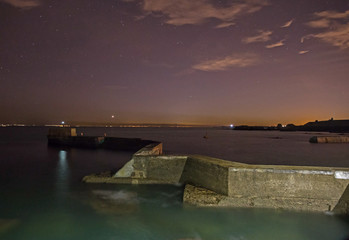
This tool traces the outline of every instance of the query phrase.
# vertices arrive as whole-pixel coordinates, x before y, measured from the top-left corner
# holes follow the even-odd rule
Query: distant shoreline
[[[99,128],[206,128],[231,129],[231,128],[226,126],[212,125],[190,125],[168,124],[122,124],[118,125],[114,124],[110,125],[109,124],[105,125],[74,125],[76,124],[68,125],[69,124],[61,125],[55,125],[51,124],[47,125],[39,125],[31,124],[33,125],[27,124],[29,125],[23,124],[1,124],[0,127],[81,127],[86,128],[84,127]]]
[[[341,133],[345,133],[349,132],[349,120],[334,120],[332,117],[330,120],[324,121],[319,121],[317,120],[313,122],[309,122],[303,125],[299,125],[297,126],[293,124],[289,124],[285,125],[279,124],[276,126],[254,126],[242,125],[234,127],[234,130],[247,130],[270,131],[303,131],[314,132],[312,131],[321,132],[328,132]]]

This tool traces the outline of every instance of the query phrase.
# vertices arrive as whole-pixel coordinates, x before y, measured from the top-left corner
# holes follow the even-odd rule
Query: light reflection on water
[[[132,153],[120,153],[109,151],[78,149],[47,148],[45,138],[32,141],[28,138],[14,136],[15,141],[5,141],[0,135],[0,239],[12,240],[33,239],[41,240],[82,239],[86,240],[139,239],[159,240],[166,239],[172,240],[183,239],[235,240],[272,239],[333,239],[344,240],[349,234],[349,219],[320,213],[310,213],[260,209],[210,209],[194,208],[182,205],[183,186],[147,186],[84,184],[79,181],[86,174],[118,168],[131,158]],[[215,132],[210,135],[233,141],[227,138],[226,132]],[[158,130],[157,135],[165,135],[172,131]],[[46,129],[37,133],[46,134]],[[171,150],[177,146],[169,146]],[[179,133],[176,138],[181,138]]]
[[[62,192],[67,191],[69,184],[69,169],[67,155],[67,151],[63,150],[60,150],[59,153],[59,158],[57,164],[57,179],[56,183],[57,191],[61,191]]]

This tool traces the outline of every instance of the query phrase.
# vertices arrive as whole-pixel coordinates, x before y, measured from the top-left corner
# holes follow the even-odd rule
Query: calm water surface
[[[182,186],[142,186],[91,184],[81,184],[81,177],[91,173],[118,169],[131,158],[132,153],[97,150],[58,148],[48,147],[46,140],[47,128],[0,128],[0,239],[13,240],[89,239],[147,239],[151,240],[162,239],[176,240],[181,239],[235,240],[250,239],[334,239],[343,240],[349,236],[349,218],[331,216],[320,213],[311,213],[256,209],[205,209],[189,208],[182,205]],[[196,154],[207,155],[233,161],[260,164],[281,164],[349,167],[349,148],[347,144],[311,144],[307,142],[313,134],[300,132],[294,133],[268,132],[247,132],[207,129],[208,139],[203,139],[206,129],[158,128],[90,128],[78,130],[86,135],[103,135],[123,137],[135,137],[163,141],[165,153]]]

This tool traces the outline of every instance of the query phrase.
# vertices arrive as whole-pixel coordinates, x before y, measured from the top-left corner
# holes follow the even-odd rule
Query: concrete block
[[[182,175],[183,170],[187,160],[187,156],[175,156],[167,155],[165,156],[151,156],[147,158],[146,165],[146,174],[148,178],[152,179],[165,180],[165,181],[175,183],[173,184],[179,183]]]
[[[230,167],[245,166],[245,164],[237,163],[209,157],[205,156],[197,155],[192,155],[188,157],[180,182],[187,184],[187,183],[214,191],[217,193],[228,195],[228,183],[229,169]]]
[[[55,137],[72,137],[77,136],[76,132],[76,128],[64,127],[56,127],[52,128],[49,128],[49,131],[48,136]]]
[[[333,210],[334,213],[339,214],[345,215],[349,215],[349,183],[347,187],[346,188],[346,189],[339,200],[337,204]]]
[[[349,143],[349,136],[314,136],[309,139],[310,144],[311,143]]]
[[[230,168],[229,173],[229,191],[227,195],[232,196],[240,196],[271,197],[286,197],[303,198],[326,199],[330,200],[333,199],[339,200],[349,182],[349,173],[348,169],[336,169],[321,167],[308,167],[286,166],[276,166],[250,165],[247,167],[241,168]],[[340,174],[348,175],[348,179],[343,179]]]

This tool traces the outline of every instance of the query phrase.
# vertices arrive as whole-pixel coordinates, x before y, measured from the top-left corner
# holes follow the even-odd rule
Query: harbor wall
[[[248,166],[229,169],[229,190],[228,194],[229,200],[224,205],[246,207],[257,207],[280,208],[298,210],[325,211],[332,211],[337,205],[339,200],[343,195],[349,183],[349,169],[341,168],[311,167],[289,166],[276,166],[248,165]]]
[[[312,143],[349,143],[349,136],[314,136],[310,138],[309,142]]]
[[[228,161],[220,159],[205,156],[197,155],[191,155],[190,157],[189,155],[180,180],[181,183],[190,184],[197,186],[202,187],[215,191],[215,192],[227,195],[229,191],[229,168],[232,167],[242,166],[246,164]]]
[[[64,129],[60,131],[52,130],[48,137],[49,144],[64,146],[81,147],[101,147],[109,149],[128,151],[139,149],[128,163],[115,174],[108,172],[90,175],[83,178],[83,182],[96,183],[142,184],[185,184],[183,202],[191,205],[200,206],[245,207],[274,208],[314,211],[331,211],[341,214],[349,214],[349,168],[310,167],[296,166],[251,165],[198,155],[163,155],[162,143],[148,140],[106,137],[93,137],[75,136],[74,131]]]
[[[66,127],[55,127],[53,128],[49,128],[49,132],[47,136],[48,142],[49,145],[54,146],[76,147],[79,148],[100,148],[121,151],[130,151],[134,152],[139,150],[143,148],[148,145],[155,144],[157,147],[152,151],[157,151],[160,155],[162,152],[162,143],[150,140],[144,140],[140,138],[126,138],[112,137],[90,136],[77,136],[76,132],[76,128]],[[150,154],[154,154],[154,152]]]
[[[172,155],[162,155],[162,143],[158,144],[153,143],[146,146],[135,153],[130,161],[121,169],[113,176],[116,178],[130,178],[142,180],[152,180],[152,182],[166,183],[175,184],[180,182],[180,178],[188,156]]]
[[[199,206],[238,207],[277,208],[295,210],[318,211],[332,211],[342,214],[349,214],[349,168],[341,168],[270,165],[251,165],[198,155],[180,156],[168,156],[164,155],[152,156],[134,156],[132,160],[133,167],[132,172],[127,177],[134,180],[129,183],[140,184],[144,183],[159,184],[171,184],[180,183],[185,185],[183,202],[190,205]],[[115,175],[115,179],[121,178]]]

